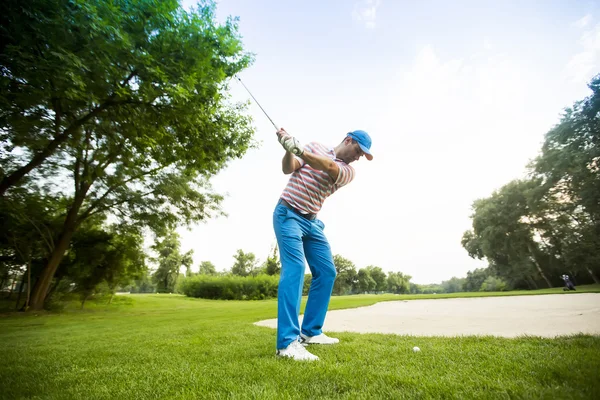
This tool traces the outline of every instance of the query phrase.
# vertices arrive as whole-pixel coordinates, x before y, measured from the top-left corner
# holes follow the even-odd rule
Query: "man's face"
[[[346,138],[344,142],[344,146],[340,152],[341,153],[336,156],[341,159],[348,164],[349,164],[360,159],[360,157],[364,156],[364,152],[360,148],[359,144],[350,138]]]

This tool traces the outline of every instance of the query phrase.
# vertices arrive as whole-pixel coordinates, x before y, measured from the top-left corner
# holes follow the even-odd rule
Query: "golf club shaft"
[[[235,75],[235,76],[238,80],[244,87],[248,92],[253,99],[263,112],[269,120],[273,125],[278,132],[279,129],[277,125],[276,125],[259,103],[239,77],[240,76]]]

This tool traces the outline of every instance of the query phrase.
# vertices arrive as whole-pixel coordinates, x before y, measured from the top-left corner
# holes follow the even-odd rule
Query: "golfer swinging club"
[[[282,171],[291,176],[274,211],[273,218],[274,230],[277,238],[282,266],[278,291],[277,356],[289,357],[295,360],[318,360],[317,356],[307,351],[303,345],[318,344],[328,345],[338,343],[338,339],[326,336],[322,330],[336,275],[336,271],[329,243],[323,232],[324,224],[317,218],[317,214],[328,196],[353,180],[355,173],[354,168],[349,165],[364,155],[370,161],[373,157],[370,152],[371,138],[365,131],[359,130],[348,133],[344,140],[334,148],[327,147],[319,143],[313,142],[303,147],[298,141],[283,129],[278,129],[277,136],[286,152],[282,160]],[[312,280],[308,296],[302,327],[299,327],[299,313],[304,280],[305,258],[312,273]]]

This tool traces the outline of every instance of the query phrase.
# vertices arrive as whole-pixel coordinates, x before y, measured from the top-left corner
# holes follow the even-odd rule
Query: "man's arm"
[[[308,152],[309,151],[304,151],[300,156],[305,162],[313,168],[317,170],[325,172],[335,181],[337,180],[339,173],[340,169],[336,162],[329,158]]]
[[[301,167],[300,163],[293,154],[287,151],[286,151],[284,156],[282,160],[282,170],[285,175],[293,173],[296,170]]]
[[[280,142],[287,151],[282,160],[282,169],[285,175],[293,172],[297,169],[301,167],[300,162],[294,157],[294,153],[313,168],[325,172],[335,181],[339,174],[339,167],[332,159],[305,151],[303,150],[301,145],[282,128],[277,133]]]

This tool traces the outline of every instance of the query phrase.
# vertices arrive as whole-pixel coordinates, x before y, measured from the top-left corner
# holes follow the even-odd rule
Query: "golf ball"
[[[420,350],[420,348],[415,346],[414,348],[413,346],[413,351],[415,352],[419,352]]]

